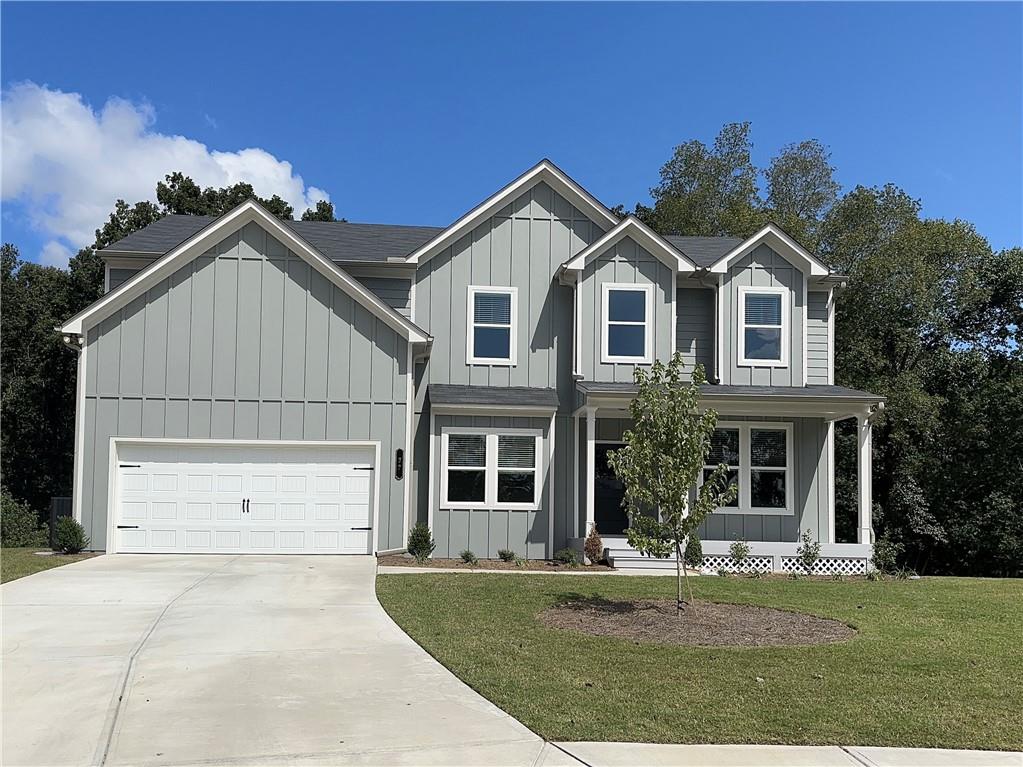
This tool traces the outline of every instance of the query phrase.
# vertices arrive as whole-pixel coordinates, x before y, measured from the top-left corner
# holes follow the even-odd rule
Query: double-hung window
[[[701,481],[705,481],[719,464],[727,464],[729,481],[738,485],[736,500],[716,512],[774,515],[792,515],[794,506],[792,463],[792,426],[788,423],[743,423],[719,423],[711,440],[711,445]]]
[[[606,363],[630,363],[647,364],[652,362],[652,335],[653,285],[602,283],[601,362]]]
[[[757,288],[744,286],[739,288],[739,323],[738,356],[740,365],[758,367],[783,367],[788,364],[789,308],[789,290],[785,288]]]
[[[703,473],[703,481],[707,480],[720,464],[724,464],[728,467],[727,478],[727,485],[739,484],[740,462],[740,430],[736,428],[717,428],[711,438],[711,447],[707,457]],[[738,495],[727,505],[731,507],[739,507]]]
[[[516,340],[517,289],[509,287],[468,286],[467,324],[467,364],[484,365],[516,365]]]
[[[539,509],[540,487],[542,483],[539,475],[542,435],[541,431],[526,429],[495,429],[451,428],[442,430],[442,445],[441,490],[442,508],[474,508]]]

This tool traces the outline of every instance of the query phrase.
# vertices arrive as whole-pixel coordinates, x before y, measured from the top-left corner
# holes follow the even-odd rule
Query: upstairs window
[[[758,367],[783,367],[787,365],[788,347],[788,290],[783,288],[762,288],[740,287],[739,292],[739,344],[738,353],[740,365]]]
[[[516,288],[469,286],[468,291],[467,364],[488,365],[515,365],[516,343],[516,306],[517,292]]]
[[[642,364],[652,362],[652,285],[610,284],[605,282],[602,286],[602,363],[635,363]]]

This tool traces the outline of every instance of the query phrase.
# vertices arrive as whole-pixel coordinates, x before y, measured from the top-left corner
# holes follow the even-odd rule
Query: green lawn
[[[480,693],[548,739],[712,743],[845,744],[1023,750],[1023,581],[943,578],[889,582],[716,578],[693,579],[697,598],[791,609],[837,619],[856,627],[860,634],[846,643],[811,647],[723,648],[669,647],[558,631],[540,626],[534,616],[549,605],[586,595],[608,598],[673,597],[673,578],[469,574],[426,574],[378,576],[377,593],[386,610],[416,641]]]
[[[0,582],[7,582],[42,571],[85,559],[96,555],[90,554],[40,556],[35,553],[44,549],[37,548],[0,548]]]

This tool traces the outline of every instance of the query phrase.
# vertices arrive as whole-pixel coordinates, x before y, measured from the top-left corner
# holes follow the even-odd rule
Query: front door
[[[625,492],[624,483],[618,479],[608,461],[608,454],[625,446],[621,443],[600,443],[595,445],[595,472],[594,517],[597,530],[602,535],[622,535],[628,527],[628,517],[623,502]]]

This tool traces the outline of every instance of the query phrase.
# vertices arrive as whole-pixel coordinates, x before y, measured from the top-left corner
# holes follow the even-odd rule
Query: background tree
[[[316,203],[315,209],[307,209],[301,216],[301,221],[325,221],[329,222],[336,221],[333,204],[328,201],[321,200]]]
[[[761,220],[757,190],[757,171],[751,160],[750,124],[746,122],[724,125],[711,148],[698,140],[690,140],[676,147],[672,156],[660,169],[660,183],[650,190],[655,204],[652,209],[637,206],[636,215],[661,234],[702,235],[706,236],[725,235],[747,236],[755,231]]]
[[[610,454],[609,463],[624,485],[630,523],[627,533],[629,544],[646,555],[661,558],[676,555],[677,609],[680,615],[684,607],[682,579],[688,577],[684,554],[687,541],[697,530],[708,514],[735,498],[736,486],[727,482],[728,466],[720,464],[695,492],[695,501],[689,496],[702,475],[717,422],[717,413],[712,409],[700,410],[699,386],[707,382],[703,367],[697,364],[690,381],[685,380],[682,353],[676,352],[666,366],[658,360],[647,370],[638,366],[633,377],[639,390],[629,406],[633,424],[623,437],[624,447]]]
[[[830,164],[830,153],[819,141],[811,139],[786,146],[771,161],[764,173],[767,190],[765,214],[805,247],[812,250],[817,248],[819,224],[835,202],[841,186],[834,178],[834,169]]]

